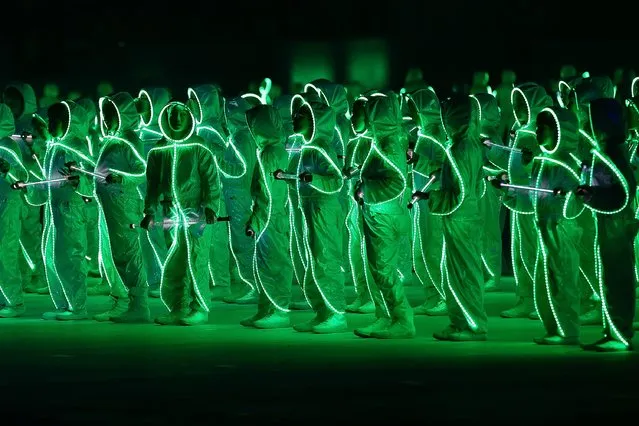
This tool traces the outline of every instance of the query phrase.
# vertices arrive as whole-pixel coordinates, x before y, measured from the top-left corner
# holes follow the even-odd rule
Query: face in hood
[[[296,111],[293,116],[293,131],[302,135],[304,143],[309,144],[309,143],[324,142],[328,143],[332,140],[334,133],[334,128],[336,124],[336,116],[334,111],[327,105],[323,103],[311,102],[304,102]]]
[[[135,129],[139,123],[139,118],[135,104],[134,98],[127,92],[121,92],[114,95],[101,98],[99,103],[100,115],[100,123],[101,131],[103,136],[121,134]]]
[[[347,114],[349,106],[346,88],[342,85],[334,83],[324,79],[316,80],[306,85],[305,92],[314,91],[318,93],[324,102],[328,104],[335,112],[338,116]]]
[[[278,111],[272,105],[257,105],[245,112],[246,124],[258,148],[262,150],[269,146],[278,145],[284,146],[286,140],[286,136],[283,129],[282,120]]]
[[[476,103],[476,110],[479,114],[479,124],[481,133],[489,136],[498,134],[501,123],[501,115],[496,98],[490,94],[486,93],[479,93],[474,95],[470,95],[471,99]]]
[[[457,95],[442,102],[442,119],[445,131],[450,141],[454,142],[460,138],[466,137],[469,134],[473,135],[478,134],[479,122],[479,115],[477,103],[468,96],[464,95]]]
[[[171,98],[171,94],[169,90],[165,88],[154,88],[150,89],[142,89],[135,100],[136,110],[140,117],[140,124],[144,127],[153,125],[157,122],[159,114],[163,107],[167,105]]]
[[[187,90],[189,100],[187,104],[193,113],[197,125],[213,125],[226,123],[225,110],[225,100],[222,95],[220,87],[212,84],[205,84]]]
[[[49,133],[52,137],[61,139],[76,138],[84,138],[88,133],[87,123],[88,123],[86,110],[76,103],[72,101],[64,101],[52,105],[48,110]]]
[[[536,126],[537,140],[543,153],[549,155],[560,157],[567,157],[569,153],[576,151],[579,139],[578,134],[578,123],[577,118],[573,112],[567,109],[556,107],[549,107],[543,109],[538,115],[536,121]]]
[[[37,99],[34,90],[29,84],[23,83],[14,83],[5,87],[3,94],[3,102],[9,106],[13,114],[15,121],[18,121],[30,116],[37,111]]]
[[[592,127],[592,133],[598,141],[616,144],[623,143],[625,139],[625,125],[623,113],[623,108],[617,100],[608,98],[601,98],[591,102],[589,107],[590,117],[590,123]]]
[[[544,88],[536,83],[526,83],[514,88],[511,93],[511,102],[517,123],[522,126],[532,125],[539,112],[545,108],[553,106],[553,101]]]
[[[244,97],[240,96],[230,100],[226,104],[226,115],[228,122],[228,127],[230,132],[233,133],[246,128],[246,112],[256,106],[261,104],[261,102],[252,97]]]
[[[158,119],[161,132],[167,140],[176,143],[184,142],[190,138],[195,133],[196,127],[196,121],[190,109],[184,103],[178,102],[169,102],[160,112]]]
[[[10,107],[4,104],[0,104],[0,139],[12,136],[15,132],[15,123],[12,111],[11,111]]]

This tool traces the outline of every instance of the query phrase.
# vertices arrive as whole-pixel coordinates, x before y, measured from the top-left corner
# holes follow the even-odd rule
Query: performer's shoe
[[[610,337],[605,337],[591,344],[582,345],[582,349],[586,351],[603,352],[626,352],[633,351],[632,341],[627,345],[621,342]]]
[[[279,310],[275,310],[274,312],[253,321],[253,327],[260,329],[274,329],[287,328],[291,327],[291,323],[290,318],[288,312],[284,312]]]
[[[477,333],[470,330],[462,330],[452,326],[453,325],[449,325],[448,327],[441,331],[433,334],[433,338],[437,340],[444,341],[462,342],[477,341],[487,341],[487,333]]]
[[[385,328],[376,330],[371,333],[370,337],[378,339],[407,339],[415,337],[416,331],[413,323],[405,320],[397,320],[391,322],[389,326]]]
[[[129,291],[129,300],[128,309],[119,315],[112,317],[111,321],[115,323],[150,323],[150,312],[148,304],[148,287],[141,287],[139,288],[131,288]]]
[[[117,298],[113,298],[113,303],[111,309],[105,312],[98,314],[93,317],[94,320],[100,322],[105,322],[110,321],[114,318],[124,313],[128,308],[128,300],[125,300]]]
[[[371,325],[364,327],[358,328],[354,330],[354,334],[359,337],[366,338],[371,338],[373,333],[377,331],[383,330],[387,328],[391,325],[391,319],[383,317],[385,318],[377,318]]]
[[[150,289],[148,293],[148,297],[153,298],[160,298],[161,296],[161,292],[159,288],[153,288],[155,289]]]
[[[67,310],[58,314],[56,317],[56,320],[61,321],[67,321],[86,320],[90,319],[87,312],[85,308],[84,310],[76,311]]]
[[[179,320],[179,324],[185,326],[192,326],[203,325],[208,323],[209,317],[208,312],[200,310],[193,310],[187,315]]]
[[[155,317],[154,323],[161,325],[176,325],[180,324],[180,321],[186,317],[186,313],[179,311],[171,312],[156,318]]]
[[[43,314],[41,318],[44,320],[57,320],[57,316],[62,313],[66,312],[66,309],[58,309],[58,310],[46,312],[44,313]]]
[[[293,329],[298,332],[313,332],[314,327],[319,324],[326,320],[326,315],[317,314],[314,318],[308,321],[293,325]]]
[[[540,338],[533,338],[534,343],[539,345],[560,346],[578,346],[580,343],[578,337],[563,337],[555,335],[547,335]]]
[[[25,313],[26,310],[24,304],[20,304],[22,305],[10,306],[12,307],[6,306],[2,307],[2,309],[0,309],[0,318],[15,318],[21,316]]]
[[[443,300],[439,300],[438,302],[433,308],[424,310],[424,313],[429,316],[447,316],[448,314],[448,309],[445,301]]]
[[[532,311],[528,317],[531,320],[540,320],[540,318],[538,313],[535,309],[533,312]]]
[[[331,314],[328,318],[317,325],[313,326],[312,331],[317,334],[329,334],[342,333],[348,331],[347,322],[346,318],[344,314]]]

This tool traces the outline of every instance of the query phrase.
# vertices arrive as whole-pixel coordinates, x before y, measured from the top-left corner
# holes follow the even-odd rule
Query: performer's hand
[[[206,208],[204,209],[205,219],[207,224],[212,224],[216,223],[216,216],[215,212],[211,209],[210,208]]]
[[[305,183],[311,183],[313,179],[313,177],[311,173],[305,171],[305,172],[300,173],[299,178],[299,180]]]
[[[140,224],[140,227],[148,231],[149,228],[153,220],[153,218],[152,216],[147,214],[148,215],[145,215]]]
[[[117,174],[111,173],[106,176],[105,180],[107,184],[120,184],[123,182],[123,178],[122,176]]]

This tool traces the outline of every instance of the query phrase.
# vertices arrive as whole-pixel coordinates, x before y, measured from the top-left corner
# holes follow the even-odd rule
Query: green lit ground
[[[503,320],[497,313],[513,304],[513,293],[488,293],[486,303],[490,318],[489,343],[452,343],[432,341],[431,334],[447,325],[446,318],[417,317],[418,338],[408,341],[376,341],[359,339],[351,333],[329,336],[299,334],[291,330],[266,331],[245,329],[238,325],[239,320],[253,313],[254,306],[214,305],[209,326],[189,328],[148,325],[101,324],[90,321],[74,323],[46,322],[39,319],[40,313],[50,308],[49,296],[28,296],[28,315],[24,318],[1,321],[0,382],[2,419],[11,424],[62,424],[88,421],[92,424],[253,424],[262,416],[268,416],[268,423],[296,420],[309,424],[321,421],[360,423],[382,420],[452,420],[499,418],[519,424],[562,417],[591,419],[607,412],[614,417],[639,417],[635,408],[638,398],[639,354],[586,354],[577,349],[537,347],[530,339],[543,333],[539,322],[528,320]],[[94,313],[108,307],[108,297],[90,297],[89,310]],[[372,315],[349,315],[351,328],[370,322]],[[583,334],[585,342],[598,338],[598,327],[586,327]],[[415,286],[407,289],[414,304],[420,302],[421,290]],[[293,313],[294,320],[305,320],[312,315],[308,312]],[[160,302],[153,299],[153,312],[163,312]]]

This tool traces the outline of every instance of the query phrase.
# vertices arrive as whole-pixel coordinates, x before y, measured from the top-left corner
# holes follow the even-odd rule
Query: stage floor
[[[447,317],[416,317],[417,339],[398,341],[363,340],[350,333],[329,336],[301,334],[291,330],[258,330],[242,328],[237,322],[253,314],[255,307],[214,303],[209,325],[189,328],[148,325],[121,325],[86,321],[71,323],[40,321],[40,313],[51,308],[49,296],[27,296],[28,312],[24,318],[0,320],[0,418],[7,424],[118,424],[155,425],[287,423],[315,424],[318,420],[337,424],[374,423],[378,421],[461,422],[492,419],[524,424],[561,420],[637,419],[639,354],[589,354],[577,348],[538,347],[530,341],[544,332],[539,321],[498,318],[499,312],[515,303],[512,292],[486,294],[486,305],[490,317],[489,342],[463,343],[437,342],[430,336],[447,325]],[[89,309],[92,314],[109,308],[108,297],[89,297]],[[351,329],[372,322],[373,315],[348,315]],[[597,340],[600,327],[583,327],[583,341]],[[408,287],[409,297],[414,305],[421,303],[422,291],[417,287]],[[311,318],[311,312],[293,312],[294,322]],[[152,300],[153,315],[164,311],[160,300]]]

